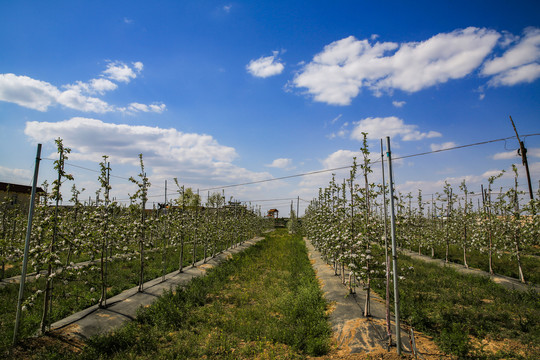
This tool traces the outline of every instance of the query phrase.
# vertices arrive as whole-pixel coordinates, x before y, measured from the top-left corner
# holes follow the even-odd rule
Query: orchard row
[[[472,266],[484,268],[494,274],[494,260],[503,257],[510,260],[497,267],[496,272],[516,274],[522,282],[535,275],[540,267],[540,259],[537,255],[540,235],[540,201],[532,200],[520,207],[517,168],[513,166],[514,186],[505,190],[501,188],[495,193],[494,188],[502,173],[488,178],[486,188],[482,187],[481,193],[475,194],[470,191],[465,180],[456,189],[446,181],[443,189],[426,201],[420,189],[417,195],[407,194],[394,194],[395,206],[396,239],[398,247],[412,249],[420,253],[424,251],[432,256],[441,255],[448,263],[456,249],[462,253],[458,261],[468,267],[470,262],[469,257],[475,257]],[[370,282],[374,279],[384,278],[387,251],[390,234],[389,206],[390,200],[388,186],[370,181],[372,166],[366,139],[361,150],[363,157],[359,166],[355,158],[348,178],[339,183],[333,178],[327,187],[319,189],[319,195],[311,203],[303,220],[303,225],[307,235],[335,268],[337,273],[345,274],[343,270],[346,265],[351,271],[350,284],[356,279],[361,281],[369,296]],[[530,273],[523,267],[524,257]],[[367,302],[365,312],[369,313],[369,306]],[[537,276],[532,282],[538,282]],[[510,266],[517,271],[510,271]]]
[[[109,177],[110,167],[106,156],[100,164],[101,171],[98,179],[104,194],[104,200],[94,206],[84,206],[79,200],[80,191],[73,185],[71,192],[71,206],[59,206],[62,199],[61,184],[67,179],[73,180],[73,176],[64,172],[64,162],[67,158],[70,150],[64,147],[60,138],[57,142],[59,158],[54,164],[59,178],[52,183],[52,191],[44,184],[46,195],[35,208],[30,240],[29,267],[28,271],[39,286],[31,285],[31,293],[26,292],[22,309],[23,313],[41,313],[39,331],[46,332],[52,322],[59,319],[51,315],[54,300],[60,303],[67,297],[83,298],[87,301],[77,301],[73,312],[96,302],[101,307],[107,307],[107,298],[127,286],[117,284],[116,275],[109,269],[132,266],[130,284],[138,284],[139,291],[143,291],[143,283],[148,280],[147,273],[163,275],[175,267],[180,273],[187,264],[192,264],[201,259],[205,261],[226,249],[254,237],[271,224],[253,209],[231,201],[227,203],[221,194],[216,193],[208,197],[208,203],[203,205],[199,197],[178,184],[180,199],[161,205],[160,209],[146,210],[147,194],[150,184],[144,170],[142,155],[140,155],[141,172],[138,178],[129,179],[139,188],[128,207],[109,200]],[[0,204],[0,261],[2,265],[2,278],[20,274],[26,229],[27,209],[11,204],[7,195]],[[3,309],[10,314],[14,309]],[[7,287],[15,287],[19,284],[12,284]]]

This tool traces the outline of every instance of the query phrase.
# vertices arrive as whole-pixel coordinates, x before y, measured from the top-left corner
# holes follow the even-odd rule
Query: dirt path
[[[348,287],[342,284],[341,277],[334,275],[334,269],[322,259],[320,254],[313,246],[310,241],[306,239],[306,244],[310,260],[318,278],[325,297],[331,305],[329,317],[334,333],[333,339],[336,349],[330,354],[320,359],[398,359],[395,346],[388,348],[385,321],[385,301],[371,291],[371,317],[363,317],[363,306],[365,302],[366,292],[360,288],[356,288],[356,294],[349,294]],[[415,332],[415,340],[417,349],[424,359],[437,359],[450,358],[441,353],[438,348],[429,337]],[[405,354],[411,354],[411,347],[407,329],[404,325],[401,330],[401,338]],[[392,318],[392,335],[395,343],[395,325]]]
[[[540,293],[540,288],[539,286],[524,284],[518,280],[513,278],[497,274],[491,275],[487,272],[477,269],[471,268],[467,268],[463,265],[451,262],[447,263],[441,259],[436,259],[425,255],[421,255],[412,251],[404,249],[399,249],[400,252],[414,259],[421,260],[430,263],[436,264],[440,266],[448,266],[463,274],[471,274],[477,276],[486,276],[496,283],[510,290],[528,291],[530,289],[534,289],[538,293]]]

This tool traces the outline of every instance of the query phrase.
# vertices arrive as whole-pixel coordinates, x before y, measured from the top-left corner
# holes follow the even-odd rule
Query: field
[[[413,205],[413,194],[389,194],[387,187],[369,182],[370,160],[365,140],[363,164],[353,164],[349,178],[338,184],[335,179],[312,201],[300,221],[292,209],[288,224],[232,260],[208,272],[208,275],[164,295],[152,307],[142,309],[136,319],[112,334],[102,334],[73,351],[48,335],[52,323],[93,304],[105,308],[107,299],[131,287],[143,292],[143,282],[206,260],[226,249],[273,228],[274,220],[263,217],[255,208],[231,200],[228,204],[220,193],[211,194],[203,206],[200,197],[178,185],[180,198],[153,210],[146,209],[148,183],[141,157],[140,179],[131,179],[139,189],[129,206],[106,199],[82,205],[73,186],[73,206],[59,207],[61,180],[38,206],[30,236],[30,270],[40,274],[28,278],[21,309],[17,305],[18,283],[5,284],[0,289],[0,352],[14,357],[61,358],[68,356],[85,358],[305,358],[309,356],[334,356],[328,317],[333,305],[324,301],[301,237],[305,235],[339,275],[348,270],[351,276],[340,278],[351,294],[362,292],[368,299],[372,291],[387,298],[387,290],[399,281],[401,318],[405,326],[431,337],[448,359],[540,359],[540,297],[532,287],[528,292],[508,291],[484,277],[463,275],[447,267],[439,267],[401,255],[395,272],[387,265],[391,225],[386,210],[394,201],[397,246],[483,270],[513,277],[525,285],[540,282],[540,259],[538,255],[540,229],[539,200],[523,203],[517,190],[517,170],[514,187],[496,194],[491,189],[498,176],[489,177],[488,185],[475,204],[464,180],[458,190],[446,182],[442,192],[425,201],[420,190]],[[0,257],[3,277],[20,275],[26,212],[5,199],[1,203]],[[16,309],[23,313],[17,337],[22,345],[12,348]],[[104,163],[100,180],[106,194],[108,187]],[[360,169],[364,184],[357,183],[356,172]],[[369,314],[369,300],[364,304],[364,314]],[[59,178],[69,176],[59,171]],[[395,295],[388,291],[390,301]]]
[[[332,308],[323,298],[301,237],[290,235],[283,229],[266,235],[266,240],[262,241],[220,266],[209,271],[207,276],[194,279],[188,286],[165,294],[151,307],[140,310],[136,320],[110,335],[102,335],[88,341],[82,352],[54,338],[26,339],[15,350],[14,357],[21,358],[227,358],[269,358],[296,359],[326,355],[335,358],[327,315]],[[412,326],[417,333],[431,336],[444,354],[449,354],[448,358],[495,359],[536,359],[540,354],[540,349],[536,340],[540,334],[540,296],[535,292],[508,291],[493,283],[489,279],[460,274],[451,269],[431,265],[402,256],[400,266],[413,268],[400,283],[402,319],[407,326]],[[375,278],[372,283],[373,289],[384,298],[384,280]]]

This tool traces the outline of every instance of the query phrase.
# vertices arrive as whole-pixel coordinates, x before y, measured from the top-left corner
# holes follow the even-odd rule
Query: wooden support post
[[[525,167],[528,184],[528,186],[530,198],[532,200],[534,199],[533,195],[532,186],[530,175],[527,158],[526,154],[527,150],[524,145],[524,144],[520,139],[515,125],[511,116],[510,115],[510,119],[518,141],[520,146],[519,154],[521,155],[522,159],[522,163]]]

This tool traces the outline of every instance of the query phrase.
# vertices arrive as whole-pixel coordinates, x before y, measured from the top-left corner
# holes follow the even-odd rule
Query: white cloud
[[[85,112],[90,112],[103,113],[113,111],[114,107],[99,99],[94,97],[90,97],[82,95],[79,91],[73,89],[69,89],[61,93],[57,99],[56,99],[58,103],[72,109],[74,109]]]
[[[344,122],[341,126],[339,130],[328,135],[326,137],[330,139],[341,138],[346,138],[350,132],[347,128],[348,128],[349,124],[349,122]],[[331,124],[333,124],[338,121],[341,117],[341,113],[338,117],[334,118],[331,122]],[[325,126],[326,128],[326,123]]]
[[[487,180],[490,177],[499,175],[501,172],[500,168],[495,170],[488,170],[484,172],[481,176],[482,181],[483,180]]]
[[[113,83],[109,84],[108,80],[100,81],[105,79],[96,79],[89,84],[79,82],[74,85],[69,85],[65,86],[67,90],[61,91],[56,87],[46,82],[33,79],[26,76],[19,76],[12,74],[0,74],[0,100],[15,103],[22,106],[44,112],[51,106],[58,104],[81,111],[102,113],[114,110],[114,108],[98,98],[87,96],[82,94],[83,91],[88,93],[102,91],[112,88]]]
[[[338,184],[342,184],[343,180],[350,176],[351,167],[353,164],[353,158],[357,157],[357,164],[360,164],[363,160],[363,154],[359,151],[355,151],[340,149],[330,154],[324,159],[320,161],[324,169],[329,169],[344,168],[342,169],[329,171],[302,177],[298,185],[300,189],[300,193],[308,195],[316,196],[317,189],[326,187],[331,179],[333,174],[335,174],[335,179]],[[378,156],[377,152],[371,153],[370,158],[372,163],[371,168],[373,172],[368,175],[369,181],[380,178],[380,167],[373,164],[374,161],[378,160]],[[356,182],[363,182],[360,168],[357,169]]]
[[[26,76],[19,76],[9,73],[7,74],[0,74],[0,100],[3,101],[15,103],[21,106],[40,111],[45,111],[56,102],[61,92],[54,86],[47,82],[36,80]]]
[[[405,124],[402,119],[395,117],[385,117],[383,118],[377,117],[375,118],[366,118],[354,123],[355,127],[351,134],[351,138],[360,141],[363,139],[362,132],[368,133],[368,138],[373,140],[383,138],[387,136],[394,137],[399,136],[404,141],[421,140],[425,138],[433,138],[443,136],[438,132],[434,131],[424,132],[417,131],[418,126]]]
[[[63,86],[66,90],[61,93],[56,99],[58,103],[67,107],[85,112],[90,112],[103,113],[113,111],[115,110],[114,106],[109,105],[104,101],[95,97],[87,96],[96,94],[103,95],[105,92],[117,89],[118,85],[107,79],[101,78],[92,79],[88,82],[77,81],[75,84],[65,85]]]
[[[292,159],[288,158],[279,158],[274,160],[272,160],[274,161],[270,164],[264,166],[270,167],[283,169],[287,168],[291,168],[292,164]]]
[[[206,164],[212,161],[232,161],[237,155],[233,148],[219,145],[212,136],[180,132],[174,129],[163,129],[155,127],[107,123],[94,119],[78,117],[58,122],[40,122],[34,121],[26,123],[25,134],[29,136],[34,140],[45,142],[60,137],[64,139],[66,145],[74,148],[70,158],[93,160],[99,160],[101,155],[109,153],[117,157],[117,161],[137,163],[136,155],[141,152],[150,157],[170,153],[170,157],[177,157],[180,162],[192,160]]]
[[[512,34],[507,31],[502,31],[501,34],[502,35],[500,40],[499,41],[499,45],[503,48],[507,48],[511,45],[516,42],[520,39],[520,37]]]
[[[540,148],[530,148],[528,149],[527,150],[527,156],[529,157],[533,157],[540,158]]]
[[[349,132],[349,131],[343,128],[338,131],[330,134],[327,137],[330,139],[334,139],[339,137],[340,138],[346,138]]]
[[[518,158],[516,159],[521,159],[521,157],[518,153],[518,151],[514,150],[515,151],[510,151],[498,153],[495,154],[491,157],[495,160],[504,160]],[[526,153],[528,158],[535,157],[540,158],[540,148],[528,148]]]
[[[140,62],[134,62],[132,63],[134,67],[137,72],[141,72],[144,66],[142,62],[138,61]]]
[[[133,79],[137,77],[137,73],[138,73],[142,70],[143,64],[139,62],[134,63],[135,71],[124,63],[117,61],[113,61],[115,62],[111,62],[107,65],[107,69],[103,73],[104,76],[112,80],[128,83]]]
[[[347,166],[353,166],[353,158],[356,157],[359,159],[362,155],[360,151],[342,150],[338,150],[331,154],[325,159],[322,162],[324,168],[329,169]]]
[[[404,101],[392,101],[393,106],[400,108],[404,106],[407,103]]]
[[[331,124],[335,124],[342,116],[342,114],[339,115],[333,119],[331,120]]]
[[[495,160],[503,160],[516,158],[518,156],[517,151],[509,151],[507,152],[503,152],[494,154],[492,157]]]
[[[148,105],[139,103],[132,103],[128,106],[127,110],[133,112],[150,112],[161,113],[166,109],[166,105],[162,103],[158,104],[152,104]]]
[[[12,182],[20,184],[27,184],[23,181],[31,181],[32,177],[32,172],[29,170],[23,169],[9,168],[0,166],[0,179],[4,182]]]
[[[284,66],[280,59],[276,58],[279,54],[279,51],[274,51],[272,56],[265,57],[261,57],[255,60],[251,60],[246,67],[247,71],[254,76],[264,78],[280,74],[284,71]]]
[[[504,85],[511,86],[520,83],[528,83],[532,82],[538,78],[540,78],[540,64],[536,63],[533,63],[510,69],[499,74],[489,81],[489,85],[494,86],[499,86]]]
[[[108,91],[111,91],[117,89],[118,85],[114,83],[109,80],[101,78],[97,78],[99,79],[94,79],[90,80],[90,84],[89,88],[91,93],[97,93],[102,95],[103,94]]]
[[[348,177],[350,171],[349,167],[352,166],[354,157],[360,158],[362,156],[359,151],[343,150],[337,150],[320,161],[324,169],[332,169],[344,167],[347,167],[347,168],[330,172],[324,172],[307,176],[303,176],[298,185],[300,194],[309,194],[312,196],[316,196],[317,189],[326,187],[334,174],[336,175],[336,181],[342,181],[342,179]]]
[[[370,89],[379,97],[383,91],[392,92],[395,88],[412,93],[440,83],[444,83],[451,79],[463,78],[477,68],[494,47],[501,34],[487,29],[470,27],[465,29],[436,35],[425,41],[399,44],[390,42],[377,42],[373,44],[368,40],[358,40],[352,36],[329,44],[306,65],[293,81],[294,86],[307,89],[307,93],[314,96],[315,101],[338,105],[348,105],[364,86]]]
[[[133,69],[120,62],[111,62],[101,75],[109,77],[94,78],[87,82],[77,81],[73,84],[62,85],[63,91],[51,84],[43,81],[33,79],[27,76],[20,76],[13,74],[0,74],[0,101],[12,102],[22,106],[44,112],[51,106],[58,105],[84,112],[104,113],[109,112],[130,110],[131,113],[142,111],[160,113],[166,109],[165,104],[159,103],[148,105],[137,103],[130,104],[128,109],[111,105],[94,95],[104,95],[106,92],[116,90],[119,86],[110,80],[129,82],[133,77],[143,69],[143,64],[139,62],[133,62]]]
[[[108,123],[94,119],[78,117],[58,122],[39,122],[35,121],[26,123],[25,134],[34,141],[43,143],[50,142],[59,137],[64,140],[64,144],[72,149],[69,159],[74,160],[85,160],[99,162],[102,155],[109,155],[111,163],[138,165],[138,154],[143,153],[145,164],[152,170],[152,174],[161,176],[170,175],[196,182],[206,183],[211,182],[253,181],[272,177],[267,173],[257,173],[238,167],[232,163],[238,156],[234,148],[222,145],[210,135],[191,133],[184,133],[173,128],[167,129],[155,127]]]
[[[229,13],[232,7],[232,5],[228,4],[230,5],[225,5],[223,6],[223,10],[228,13]]]
[[[482,69],[482,74],[486,76],[495,76],[487,83],[492,86],[510,85],[526,82],[531,82],[540,77],[540,29],[536,28],[527,28],[524,32],[524,36],[521,38],[514,37],[506,38],[505,45],[509,43],[517,43],[511,47],[501,56],[486,62]]]
[[[444,142],[446,143],[438,144],[432,144],[430,145],[431,151],[438,151],[440,150],[452,148],[457,146],[458,145],[454,142]]]

